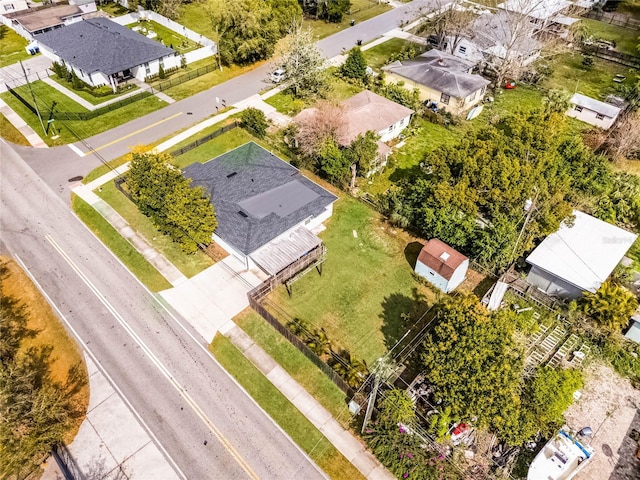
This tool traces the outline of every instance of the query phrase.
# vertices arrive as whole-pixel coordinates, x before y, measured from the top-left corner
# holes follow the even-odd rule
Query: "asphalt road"
[[[262,412],[194,338],[157,301],[81,223],[69,210],[68,205],[11,149],[3,142],[0,146],[0,208],[0,238],[12,255],[18,255],[62,314],[66,318],[117,385],[186,477],[190,479],[239,478],[289,479],[294,478],[316,479],[324,476],[286,435]]]
[[[272,66],[264,65],[247,73],[157,111],[133,120],[111,130],[85,139],[86,142],[100,154],[101,159],[94,155],[80,157],[66,146],[47,149],[15,148],[20,154],[56,192],[68,199],[68,192],[64,191],[69,185],[68,179],[78,175],[85,175],[101,164],[102,160],[110,160],[121,156],[129,152],[132,146],[150,144],[212,116],[216,113],[216,99],[225,100],[226,105],[231,105],[259,93],[272,85],[266,81]],[[440,4],[441,0],[414,0],[409,3],[337,33],[318,42],[318,45],[329,59],[355,46],[358,39],[366,43],[401,25],[414,19],[423,11],[428,11]],[[79,142],[74,145],[83,152],[90,151],[86,146]],[[82,137],[84,132],[76,132]]]

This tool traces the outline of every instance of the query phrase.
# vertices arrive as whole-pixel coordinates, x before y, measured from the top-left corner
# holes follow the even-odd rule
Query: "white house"
[[[445,243],[437,239],[431,239],[423,247],[418,257],[415,268],[415,272],[445,293],[449,293],[459,286],[465,280],[469,263],[469,259]]]
[[[508,0],[497,5],[498,9],[528,17],[530,22],[534,26],[536,30],[540,30],[552,24],[564,25],[566,26],[574,23],[578,19],[571,19],[565,15],[574,4],[566,0]]]
[[[35,35],[61,28],[82,20],[82,11],[77,5],[56,5],[55,6],[11,12],[2,12],[3,23],[9,26],[20,35],[31,41]]]
[[[15,12],[24,10],[28,9],[28,5],[26,0],[0,0],[0,15],[11,12]]]
[[[443,108],[454,114],[459,114],[479,103],[482,99],[490,82],[481,76],[471,73],[476,63],[467,61],[445,52],[433,49],[413,59],[394,62],[382,68],[387,72],[387,79],[398,82],[403,81],[405,88],[412,89],[417,88],[420,93],[420,98],[425,101],[429,100],[438,103],[438,108]]]
[[[180,66],[180,58],[174,50],[116,23],[104,18],[97,18],[79,22],[62,28],[34,36],[43,54],[57,62],[64,62],[68,68],[73,69],[81,80],[93,86],[109,85],[115,90],[120,82],[133,77],[144,81],[147,76],[158,74],[161,65],[166,69]]]
[[[564,222],[558,231],[548,236],[525,260],[532,266],[526,280],[545,293],[573,299],[581,296],[584,291],[596,292],[602,283],[606,280],[634,242],[638,236],[620,228],[579,211],[573,211],[575,218],[572,223]]]
[[[77,6],[81,10],[83,14],[95,12],[97,11],[97,7],[95,1],[96,0],[69,0],[69,4]]]
[[[540,42],[533,37],[534,27],[528,25],[519,25],[517,29],[510,23],[507,13],[501,10],[496,13],[484,12],[475,19],[471,26],[469,35],[457,40],[449,37],[446,43],[457,42],[452,52],[456,56],[470,61],[476,64],[484,64],[495,60],[504,61],[512,61],[517,60],[519,64],[526,66],[539,58],[542,46]],[[447,45],[448,51],[452,49],[453,45]]]
[[[386,166],[387,157],[391,152],[391,148],[384,143],[397,138],[403,130],[409,126],[413,110],[367,90],[365,90],[341,102],[346,127],[340,133],[339,143],[344,146],[348,146],[361,134],[372,131],[378,135],[378,153],[379,161],[375,168]],[[305,119],[314,118],[318,113],[318,109],[313,107],[303,110],[293,120],[297,122]]]
[[[211,196],[211,202],[215,208],[218,224],[212,239],[230,254],[241,260],[248,270],[257,266],[270,275],[275,275],[323,243],[312,231],[332,215],[333,205],[337,197],[303,175],[297,169],[252,141],[205,163],[195,163],[185,169],[185,175],[192,179],[193,184],[203,186]]]
[[[571,105],[570,109],[566,113],[566,115],[606,130],[610,128],[616,121],[622,109],[614,105],[600,101],[584,95],[577,93],[572,96],[570,101]]]

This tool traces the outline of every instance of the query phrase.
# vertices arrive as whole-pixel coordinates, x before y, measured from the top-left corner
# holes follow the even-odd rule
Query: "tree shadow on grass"
[[[411,242],[405,247],[404,252],[405,258],[413,270],[415,268],[418,256],[424,245],[419,242]]]
[[[386,348],[390,350],[395,346],[430,306],[427,298],[414,287],[410,296],[404,294],[398,293],[391,294],[384,299],[382,303],[383,310],[380,316],[383,320],[382,331]]]

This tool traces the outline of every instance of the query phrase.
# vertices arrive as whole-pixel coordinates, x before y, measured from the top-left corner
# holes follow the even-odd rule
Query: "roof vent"
[[[449,253],[445,252],[444,252],[440,255],[440,259],[444,262],[445,262],[449,259],[450,255]]]
[[[248,216],[245,212],[241,211],[238,211],[238,214],[243,217],[246,218],[248,218]]]
[[[231,178],[235,176],[236,174],[237,176],[237,172],[233,172],[231,173],[226,176],[227,178]]]

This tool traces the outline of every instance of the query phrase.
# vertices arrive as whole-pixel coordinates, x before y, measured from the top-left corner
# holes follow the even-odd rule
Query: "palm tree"
[[[638,302],[635,296],[628,289],[606,280],[595,293],[585,292],[582,302],[582,308],[584,312],[600,324],[612,331],[618,331],[628,323],[630,317],[638,306]]]
[[[340,351],[336,352],[331,351],[331,357],[328,362],[331,367],[345,380],[347,384],[353,388],[358,388],[366,378],[369,372],[366,362],[353,358],[348,350],[342,348]]]
[[[327,353],[331,350],[331,343],[323,327],[322,329],[314,329],[313,333],[311,333],[309,337],[305,342],[308,347],[318,356],[322,356]]]

